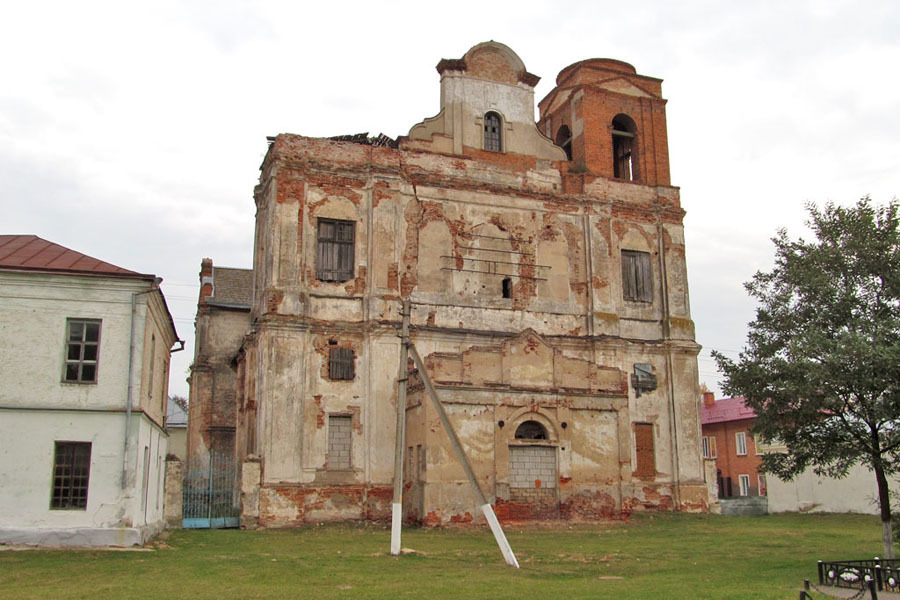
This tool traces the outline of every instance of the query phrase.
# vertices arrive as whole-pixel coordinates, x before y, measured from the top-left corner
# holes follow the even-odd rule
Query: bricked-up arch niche
[[[549,440],[547,432],[543,425],[536,421],[530,420],[522,423],[517,429],[515,433],[515,439],[532,440]]]
[[[565,151],[567,160],[572,161],[572,138],[570,129],[566,125],[562,125],[557,132],[555,143]]]
[[[502,119],[498,113],[492,111],[485,114],[484,119],[484,149],[486,150],[499,152],[502,151],[502,132],[501,134]]]
[[[614,168],[614,177],[628,181],[639,181],[637,153],[637,128],[633,120],[625,114],[617,114],[612,121],[612,137]]]

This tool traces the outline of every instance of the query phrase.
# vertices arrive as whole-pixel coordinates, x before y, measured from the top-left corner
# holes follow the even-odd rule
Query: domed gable
[[[472,77],[514,85],[520,82],[533,88],[541,78],[526,71],[523,61],[519,56],[506,45],[493,41],[488,41],[475,45],[460,59],[441,59],[436,68],[441,75],[446,71],[461,71]]]

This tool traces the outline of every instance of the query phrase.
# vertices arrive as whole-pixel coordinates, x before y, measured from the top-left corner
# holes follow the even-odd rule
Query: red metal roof
[[[712,405],[701,404],[701,420],[702,424],[707,424],[732,421],[755,418],[756,416],[755,412],[745,404],[744,397],[733,397],[716,400]]]
[[[153,277],[119,267],[46,240],[34,235],[0,235],[0,268],[93,274],[148,277]]]

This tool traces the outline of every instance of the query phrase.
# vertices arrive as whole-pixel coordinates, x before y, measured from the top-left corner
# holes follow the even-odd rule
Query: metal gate
[[[236,488],[235,465],[233,456],[214,451],[209,453],[208,464],[200,457],[194,457],[189,463],[184,483],[183,494],[183,528],[235,528],[239,526],[240,509],[236,497]]]

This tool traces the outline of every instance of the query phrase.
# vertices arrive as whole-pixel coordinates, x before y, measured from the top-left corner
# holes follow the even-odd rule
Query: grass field
[[[229,600],[243,598],[512,598],[613,598],[796,599],[804,577],[815,581],[817,560],[867,558],[880,554],[880,525],[876,517],[853,515],[778,515],[759,517],[724,517],[711,515],[641,514],[624,523],[507,527],[508,538],[520,562],[518,571],[506,566],[488,529],[404,529],[403,546],[416,552],[393,558],[388,554],[390,530],[379,526],[325,525],[296,530],[244,531],[174,531],[151,545],[149,551],[36,550],[0,552],[0,598],[181,598]]]

